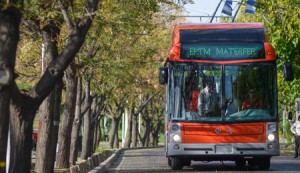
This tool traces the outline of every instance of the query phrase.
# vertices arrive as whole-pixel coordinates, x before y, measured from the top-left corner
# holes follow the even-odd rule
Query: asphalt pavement
[[[166,158],[161,156],[165,155],[163,147],[154,147],[152,148],[123,148],[118,150],[112,155],[89,173],[102,173],[109,172],[107,173],[122,172],[173,172],[167,164]],[[293,152],[292,145],[288,147],[282,147],[280,157],[284,157],[291,158],[293,157]],[[193,167],[185,167],[185,171],[193,171]],[[150,162],[152,164],[146,164]]]

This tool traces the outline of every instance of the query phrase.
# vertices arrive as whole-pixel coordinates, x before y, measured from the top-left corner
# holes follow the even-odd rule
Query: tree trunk
[[[149,139],[150,133],[152,129],[151,123],[151,119],[148,119],[148,117],[145,121],[144,135],[142,139],[142,145],[143,147],[147,147],[149,143]]]
[[[51,146],[52,150],[51,154],[50,161],[48,161],[51,165],[50,167],[52,168],[50,172],[53,173],[54,171],[55,162],[56,158],[56,151],[58,140],[59,125],[60,119],[61,102],[62,96],[62,94],[63,82],[61,78],[57,83],[55,87],[55,93],[54,110],[53,125],[52,132],[53,130],[52,137]]]
[[[86,79],[85,97],[85,101],[88,106],[88,110],[85,114],[84,117],[83,132],[84,130],[83,139],[83,146],[81,156],[82,159],[86,160],[88,157],[91,149],[90,146],[90,141],[91,133],[90,135],[91,119],[91,105],[92,99],[90,95],[90,80],[88,79]]]
[[[92,105],[92,118],[93,116],[92,123],[93,132],[92,137],[92,150],[91,155],[96,151],[96,147],[97,147],[99,142],[99,138],[98,136],[100,128],[99,127],[99,119],[100,115],[97,113],[101,113],[99,111],[99,104],[98,106],[99,102],[99,97],[97,96],[95,96],[94,101]]]
[[[138,138],[137,134],[138,136],[138,127],[137,120],[137,116],[134,115],[132,118],[132,147],[137,147]]]
[[[157,125],[153,126],[153,128],[151,132],[150,144],[153,146],[157,146],[159,141],[159,131],[160,133],[161,124],[162,124],[160,120],[158,119],[156,124]]]
[[[21,13],[17,9],[11,6],[4,10],[0,10],[0,51],[0,66],[2,73],[5,69],[10,72],[11,78],[14,71],[16,55],[16,51],[19,38],[19,26],[21,19]],[[11,84],[11,80],[7,80],[7,87],[3,86],[5,85],[0,86],[0,109],[1,113],[0,114],[0,152],[0,163],[2,163],[0,167],[0,172],[6,172],[6,163],[9,163],[6,160],[7,143],[8,135],[10,113],[9,112],[9,106],[11,95],[11,90],[10,86]]]
[[[95,139],[94,137],[95,129],[96,113],[97,109],[96,111],[97,105],[97,98],[94,94],[93,97],[93,99],[91,107],[91,119],[90,130],[89,137],[90,135],[89,142],[89,150],[88,157],[92,156],[92,154],[94,151],[94,139]]]
[[[130,112],[127,111],[128,121],[128,125],[127,129],[126,134],[124,145],[125,148],[130,148],[132,131],[132,124],[133,110],[128,111]]]
[[[93,154],[96,150],[99,144],[101,136],[100,137],[101,132],[101,128],[99,127],[100,125],[100,121],[97,117],[97,121],[96,119],[94,127],[95,131],[94,129],[93,145],[93,152],[92,152]]]
[[[79,138],[79,133],[81,125],[81,102],[82,86],[82,82],[80,77],[78,77],[77,88],[76,104],[75,113],[75,118],[73,122],[73,124],[71,136],[71,140],[70,157],[70,161],[71,165],[75,165],[77,160],[78,154],[78,143],[81,142]]]
[[[10,122],[10,140],[11,148],[10,155],[9,172],[18,173],[30,173],[31,163],[32,138],[33,119],[38,107],[34,104],[28,104],[28,100],[24,99],[24,94],[22,98],[20,96],[18,100],[14,100],[10,108],[10,115],[11,113]]]
[[[63,115],[63,119],[61,125],[59,135],[59,142],[57,156],[56,167],[61,168],[68,168],[69,166],[70,149],[71,143],[71,138],[72,126],[75,115],[76,94],[77,82],[76,75],[76,71],[74,65],[75,64],[69,64],[71,65],[67,68],[66,75],[66,90],[65,107]]]
[[[38,132],[37,150],[36,155],[36,161],[35,168],[36,172],[41,172],[48,173],[53,172],[53,166],[49,160],[52,154],[55,150],[53,152],[52,144],[53,138],[54,118],[55,90],[43,101],[40,107],[39,121],[41,122],[41,127]],[[57,45],[56,39],[59,34],[59,28],[54,25],[48,25],[42,32],[43,43],[45,52],[42,52],[44,61],[43,68],[44,69],[49,65],[52,60],[58,56]]]
[[[119,140],[120,142],[118,135],[118,131],[117,129],[114,139],[115,137],[114,142],[114,148],[117,148],[118,150],[119,146]]]
[[[1,118],[0,125],[0,163],[5,163],[6,163],[6,159],[7,143],[8,136],[9,120],[10,113],[9,112],[10,90],[9,92],[8,89],[5,89],[0,91],[0,120]],[[6,171],[6,167],[5,164],[4,165],[0,165],[0,171],[1,173]]]
[[[113,147],[119,148],[118,133],[118,129],[120,118],[121,116],[117,117],[113,117],[112,120],[112,126],[110,132],[109,144],[110,148],[115,148]]]
[[[52,146],[51,148],[52,141],[51,143],[52,138],[53,118],[53,111],[55,92],[54,94],[54,90],[44,101],[40,107],[39,112],[40,112],[39,116],[39,120],[41,123],[41,127],[39,131],[38,132],[38,137],[36,155],[36,161],[35,168],[36,172],[42,172],[49,173],[52,168],[50,168],[50,164],[46,164],[49,163],[49,159],[51,156],[51,152]]]

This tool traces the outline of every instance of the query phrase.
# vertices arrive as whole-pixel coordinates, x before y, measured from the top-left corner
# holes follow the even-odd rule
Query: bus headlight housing
[[[275,138],[274,134],[270,133],[270,135],[269,133],[267,137],[270,142],[272,142],[276,139]]]
[[[276,124],[274,123],[268,123],[267,126],[267,131],[270,132],[276,132],[277,128],[276,129]]]
[[[180,123],[174,123],[176,124],[171,124],[171,130],[170,137],[172,141],[173,142],[177,143],[181,143],[182,141],[181,131],[181,127]]]
[[[177,142],[181,142],[181,136],[179,134],[175,134],[173,137],[173,141],[179,143]]]
[[[172,127],[172,131],[175,132],[180,131],[180,127],[179,124],[173,124]]]
[[[271,122],[270,122],[266,124],[267,137],[267,141],[272,142],[276,141],[278,137],[276,134],[278,133],[276,133],[277,131],[277,123]]]

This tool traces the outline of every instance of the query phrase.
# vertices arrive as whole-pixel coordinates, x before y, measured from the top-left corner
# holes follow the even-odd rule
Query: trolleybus
[[[165,85],[166,96],[165,111],[165,150],[169,165],[176,171],[190,165],[192,160],[199,161],[234,161],[237,167],[243,167],[247,164],[251,166],[257,166],[261,169],[269,169],[271,156],[279,156],[278,114],[277,95],[277,69],[276,65],[278,58],[273,47],[269,43],[265,28],[261,23],[234,23],[230,24],[179,24],[174,27],[171,50],[164,67],[160,69],[159,82]],[[285,81],[293,80],[293,76],[290,63],[286,61],[283,65]],[[210,92],[214,95],[210,111],[207,106],[203,106],[207,97],[202,95],[208,92],[208,84],[211,88]],[[247,103],[251,98],[259,103]]]

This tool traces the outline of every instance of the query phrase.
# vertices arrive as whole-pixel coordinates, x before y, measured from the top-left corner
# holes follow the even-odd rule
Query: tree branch
[[[135,116],[137,116],[144,108],[155,96],[159,94],[160,91],[158,91],[155,93],[150,97],[143,103],[140,105],[137,111],[134,115]]]
[[[57,0],[58,4],[59,7],[63,15],[65,21],[68,27],[68,28],[72,30],[74,27],[74,26],[68,15],[68,13],[66,9],[61,1],[62,0]]]
[[[70,35],[68,41],[66,45],[59,56],[51,62],[45,71],[42,77],[33,89],[29,93],[32,98],[39,104],[46,98],[53,89],[57,81],[63,77],[63,73],[79,51],[86,37],[88,31],[92,23],[91,17],[83,17],[74,29],[70,31]],[[96,12],[98,4],[98,0],[88,0],[87,6],[90,12]]]

